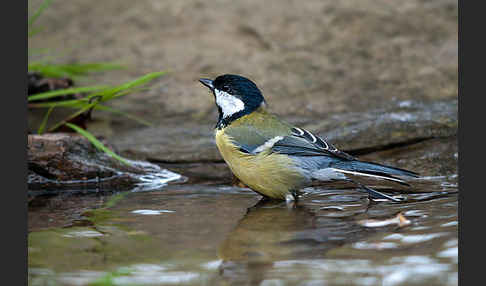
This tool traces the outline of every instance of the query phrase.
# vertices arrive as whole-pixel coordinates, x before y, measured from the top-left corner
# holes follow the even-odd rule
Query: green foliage
[[[153,72],[145,75],[132,81],[116,86],[92,86],[59,90],[46,92],[33,95],[28,97],[29,105],[30,108],[45,108],[64,107],[77,109],[77,111],[69,116],[64,120],[56,124],[49,129],[50,131],[54,130],[66,122],[87,111],[92,108],[118,114],[135,120],[146,125],[150,125],[150,123],[137,117],[107,106],[100,104],[131,93],[148,89],[139,87],[165,74],[165,72]],[[80,93],[81,92],[90,92],[84,97],[79,99],[65,100],[53,102],[47,102],[35,103],[39,100],[52,98],[70,94]]]
[[[51,126],[47,131],[53,131],[63,125],[67,126],[84,136],[95,146],[124,164],[130,165],[129,163],[99,142],[92,134],[76,125],[68,122],[92,109],[101,110],[118,114],[132,119],[146,125],[150,125],[150,123],[137,117],[111,107],[100,104],[120,97],[131,93],[147,89],[139,86],[146,84],[155,79],[165,74],[165,72],[154,72],[120,85],[116,86],[92,86],[75,88],[71,88],[46,92],[33,95],[28,97],[29,108],[49,108],[44,117],[38,130],[38,133],[41,134],[45,131],[49,117],[55,107],[74,108],[76,111],[61,121]],[[85,97],[78,99],[36,103],[36,101],[48,99],[71,94],[82,93],[88,93]]]
[[[99,141],[97,138],[90,133],[76,125],[69,123],[65,123],[65,125],[71,128],[85,137],[97,148],[103,151],[114,158],[123,163],[123,164],[130,165],[130,163],[121,157],[116,154]]]
[[[86,87],[70,88],[60,90],[56,90],[42,93],[35,94],[28,97],[28,101],[30,102],[40,100],[51,99],[55,97],[58,97],[73,94],[79,93],[92,92],[99,91],[103,89],[105,89],[109,86],[90,86]]]
[[[28,63],[28,72],[37,72],[41,74],[46,77],[63,78],[67,77],[73,79],[75,79],[93,72],[99,72],[117,69],[122,69],[126,67],[122,65],[114,63],[96,63],[74,64],[54,64],[38,62]]]
[[[119,110],[111,107],[99,104],[97,104],[93,109],[100,110],[124,116],[141,124],[148,126],[152,126],[152,123],[149,122],[143,119],[125,112]]]
[[[50,115],[54,108],[55,107],[50,107],[46,113],[46,115],[44,117],[43,121],[42,121],[40,126],[38,130],[38,134],[42,134],[44,131],[48,121],[48,119]]]
[[[76,117],[83,115],[83,113],[93,110],[99,110],[113,113],[124,116],[146,125],[150,125],[150,123],[137,117],[103,104],[109,101],[129,94],[148,89],[142,86],[165,74],[165,72],[150,73],[131,81],[115,86],[110,86],[106,85],[100,86],[88,86],[64,89],[35,94],[28,97],[28,108],[48,108],[46,113],[38,129],[38,133],[41,134],[47,129],[47,131],[53,131],[64,125],[76,131],[88,139],[94,146],[103,151],[124,164],[130,164],[126,160],[116,154],[101,143],[91,133],[72,123]],[[28,72],[36,72],[45,77],[54,78],[66,78],[75,79],[89,74],[93,72],[100,72],[109,70],[125,68],[126,67],[115,63],[53,64],[45,62],[29,62],[28,67]],[[33,25],[46,8],[51,4],[52,0],[45,0],[28,20],[28,37],[32,36],[41,30]],[[66,108],[75,109],[76,111],[60,121],[47,128],[47,124],[50,116],[55,108]],[[58,99],[63,96],[73,94],[85,94],[84,97],[76,99],[63,99],[54,101],[40,102],[42,100]]]
[[[33,25],[35,22],[46,8],[49,6],[52,1],[53,0],[45,0],[40,6],[33,14],[28,20],[28,36],[30,37],[36,34],[42,30],[41,28],[34,28]]]

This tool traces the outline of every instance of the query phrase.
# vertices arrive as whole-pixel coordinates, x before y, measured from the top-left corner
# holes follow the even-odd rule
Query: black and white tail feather
[[[394,182],[406,186],[410,186],[406,181],[395,176],[414,177],[418,177],[417,173],[402,169],[369,162],[360,161],[356,158],[348,154],[337,149],[336,147],[306,130],[301,128],[293,127],[291,136],[286,136],[275,142],[272,147],[273,152],[283,153],[292,156],[307,156],[305,161],[309,161],[309,156],[315,157],[316,165],[316,170],[310,173],[313,179],[321,180],[338,179],[350,181],[366,191],[374,199],[386,199],[394,201],[401,201],[397,199],[377,191],[359,182],[360,177],[366,177]],[[357,179],[350,179],[356,177]]]

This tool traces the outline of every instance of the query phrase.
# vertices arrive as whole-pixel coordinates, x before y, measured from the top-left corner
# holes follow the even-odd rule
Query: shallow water
[[[424,178],[415,182],[415,192],[402,194],[408,201],[400,203],[384,202],[369,202],[366,194],[347,186],[320,187],[308,188],[302,198],[295,204],[261,201],[261,197],[246,189],[221,185],[201,184],[195,185],[175,184],[147,192],[98,192],[85,190],[81,193],[76,192],[35,196],[29,203],[28,285],[458,285],[458,215],[457,176]]]

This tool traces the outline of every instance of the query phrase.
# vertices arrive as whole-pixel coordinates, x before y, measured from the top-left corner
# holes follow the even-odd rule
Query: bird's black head
[[[215,80],[205,79],[201,79],[199,80],[202,84],[211,89],[215,97],[215,101],[219,112],[219,118],[217,126],[219,128],[223,127],[235,120],[258,109],[265,101],[258,87],[251,80],[238,75],[226,74],[217,77]]]

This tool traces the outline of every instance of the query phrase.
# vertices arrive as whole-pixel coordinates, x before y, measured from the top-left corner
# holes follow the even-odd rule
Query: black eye
[[[222,91],[229,93],[230,93],[231,89],[228,85],[224,85],[222,88]]]

